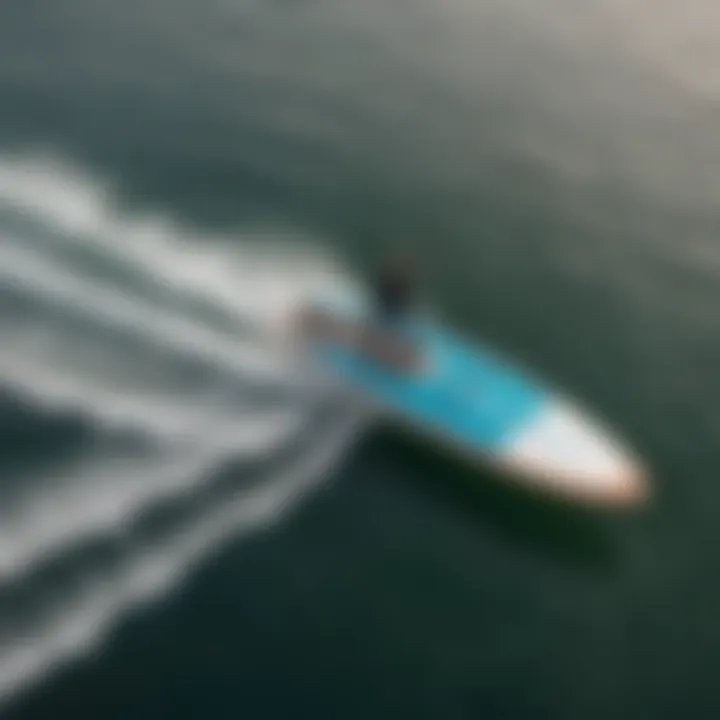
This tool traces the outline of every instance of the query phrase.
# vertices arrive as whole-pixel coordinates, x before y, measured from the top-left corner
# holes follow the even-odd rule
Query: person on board
[[[399,321],[409,316],[413,308],[415,297],[415,274],[411,262],[404,256],[397,254],[392,256],[381,265],[373,283],[374,299],[378,318],[382,321]]]
[[[378,269],[372,285],[374,312],[369,321],[363,344],[369,352],[377,358],[401,369],[411,370],[417,367],[420,360],[420,351],[415,323],[417,292],[417,282],[415,269],[409,257],[403,254],[395,253],[387,258]]]
[[[329,338],[342,345],[351,345],[357,350],[390,369],[405,372],[411,372],[419,367],[421,359],[421,344],[416,322],[416,276],[413,265],[406,255],[395,253],[386,258],[380,265],[371,283],[370,304],[369,312],[358,322],[336,317],[326,311],[310,311],[304,314],[303,323],[306,331],[317,337]]]

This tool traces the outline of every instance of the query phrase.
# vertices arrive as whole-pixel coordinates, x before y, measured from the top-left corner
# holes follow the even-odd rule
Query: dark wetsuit
[[[390,268],[380,274],[375,283],[375,299],[378,313],[382,319],[398,319],[410,310],[413,299],[413,291],[411,279],[407,273]]]
[[[405,370],[414,369],[420,356],[417,349],[421,341],[413,319],[414,291],[412,275],[402,267],[395,265],[386,267],[377,277],[374,284],[375,321],[368,326],[368,334],[365,339],[367,346],[379,356]]]

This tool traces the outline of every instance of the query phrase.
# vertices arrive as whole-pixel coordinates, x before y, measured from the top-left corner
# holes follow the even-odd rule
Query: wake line
[[[22,690],[46,677],[55,669],[74,658],[87,654],[98,647],[119,619],[140,605],[156,601],[184,580],[190,572],[209,553],[224,541],[256,531],[278,520],[321,480],[324,472],[328,472],[339,459],[346,445],[359,430],[358,420],[354,420],[343,425],[320,449],[316,448],[299,464],[281,473],[258,490],[238,494],[232,501],[225,503],[216,511],[177,532],[174,543],[160,542],[156,548],[141,550],[127,560],[122,571],[110,581],[101,577],[92,590],[83,590],[66,603],[50,611],[32,632],[23,632],[13,641],[4,643],[0,651],[0,695],[5,702]]]
[[[109,193],[97,179],[83,174],[71,165],[61,163],[50,157],[43,158],[36,155],[22,158],[6,156],[0,159],[0,199],[3,204],[24,210],[32,214],[45,217],[67,231],[90,230],[97,227],[104,214],[102,210],[109,202]]]
[[[345,283],[345,276],[319,256],[301,254],[290,260],[269,234],[263,239],[277,254],[248,251],[246,231],[241,238],[195,237],[163,215],[143,216],[124,213],[106,186],[74,168],[41,158],[12,160],[0,156],[0,290],[21,308],[32,307],[33,324],[19,315],[2,317],[2,335],[15,341],[0,347],[0,388],[27,400],[42,411],[74,412],[105,429],[142,433],[144,442],[130,457],[121,456],[116,436],[94,450],[92,457],[57,474],[32,478],[19,499],[14,525],[3,524],[0,539],[0,582],[41,582],[47,568],[66,580],[63,603],[43,596],[45,607],[30,627],[9,626],[9,636],[0,637],[0,702],[5,701],[68,661],[96,649],[122,616],[172,590],[211,550],[230,537],[255,531],[276,521],[324,478],[361,426],[361,417],[346,418],[325,438],[308,426],[321,394],[304,372],[300,378],[288,355],[271,340],[279,320],[310,291]],[[122,565],[105,567],[102,576],[82,568],[81,556],[57,557],[67,551],[93,549],[95,540],[108,538]],[[234,399],[245,405],[242,390],[273,390],[281,407],[246,417],[233,408]],[[167,515],[162,540],[142,542],[145,513],[165,508],[180,497],[184,511]],[[283,471],[263,480],[255,463],[272,456]],[[222,472],[237,460],[252,488]],[[24,229],[18,236],[2,236],[4,220]],[[117,330],[132,354],[117,352]],[[126,535],[139,543],[111,542]],[[222,503],[214,500],[223,492],[230,494]],[[199,319],[209,309],[213,319]]]
[[[198,238],[196,233],[188,233],[163,215],[122,215],[114,202],[110,188],[94,177],[52,158],[32,157],[19,159],[0,156],[0,205],[22,213],[32,220],[41,222],[50,231],[50,236],[40,241],[45,251],[63,252],[72,247],[80,248],[125,269],[185,296],[209,301],[216,311],[222,311],[237,319],[242,315],[254,319],[264,315],[284,313],[294,300],[319,286],[347,284],[351,281],[330,258],[305,243],[298,245],[301,236],[293,232],[293,241],[283,249],[279,242],[281,233],[244,230],[240,238],[223,236]],[[275,257],[267,252],[268,247],[278,249]]]
[[[71,414],[77,413],[98,423],[101,429],[117,432],[139,433],[144,437],[167,443],[183,442],[201,435],[201,427],[212,427],[217,419],[211,415],[203,416],[195,406],[193,413],[184,412],[186,404],[193,401],[189,398],[176,398],[169,395],[160,396],[119,388],[104,388],[98,383],[92,383],[80,376],[72,377],[43,368],[32,359],[23,360],[20,353],[14,352],[15,358],[0,357],[0,385],[13,395],[43,410]]]
[[[189,323],[181,318],[140,303],[121,293],[109,290],[101,285],[71,276],[55,268],[41,257],[34,257],[30,252],[4,249],[0,257],[0,282],[32,298],[40,296],[49,304],[62,306],[77,315],[88,317],[102,325],[115,327],[142,337],[153,345],[171,349],[177,353],[183,353],[193,359],[208,361],[234,374],[251,372],[255,375],[273,380],[281,380],[283,376],[283,364],[278,357],[251,346],[248,342],[230,341],[194,323]]]
[[[298,417],[290,415],[281,420],[277,418],[236,424],[227,428],[215,443],[198,450],[181,453],[163,454],[155,460],[129,461],[116,457],[91,462],[40,483],[41,487],[35,498],[25,499],[4,523],[0,537],[0,581],[18,580],[30,572],[36,565],[96,537],[111,535],[128,530],[137,518],[165,500],[176,499],[196,493],[213,481],[215,472],[226,463],[236,459],[255,462],[269,455],[298,432],[301,423]]]
[[[229,409],[221,414],[217,406],[212,406],[213,395],[197,396],[190,392],[182,394],[169,390],[162,392],[118,386],[109,386],[98,380],[94,382],[83,375],[44,366],[48,358],[34,358],[20,345],[0,354],[0,385],[11,395],[19,398],[37,408],[54,413],[78,414],[95,422],[103,429],[114,432],[138,433],[144,438],[165,445],[206,442],[217,429],[233,419]]]
[[[285,259],[283,267],[278,259],[276,265],[260,267],[247,246],[230,245],[220,248],[201,243],[184,247],[168,243],[163,252],[128,252],[125,238],[119,236],[114,244],[99,243],[97,237],[81,239],[77,237],[18,237],[6,234],[3,239],[5,244],[40,253],[77,272],[88,266],[88,258],[94,257],[115,276],[113,282],[126,278],[132,285],[141,280],[144,295],[166,305],[181,306],[191,312],[199,311],[217,317],[225,326],[234,325],[256,331],[274,322],[290,311],[294,302],[312,292],[318,285],[326,286],[338,281],[338,270],[303,269]],[[75,253],[82,248],[82,256]]]

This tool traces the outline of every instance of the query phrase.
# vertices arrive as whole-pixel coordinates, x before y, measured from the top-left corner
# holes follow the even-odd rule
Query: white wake
[[[362,425],[362,418],[338,408],[329,434],[316,413],[323,400],[308,392],[291,359],[265,340],[300,298],[326,286],[351,283],[333,260],[305,238],[300,241],[269,230],[207,236],[160,213],[124,210],[110,187],[97,178],[50,157],[0,157],[0,302],[6,311],[0,314],[0,398],[18,405],[41,422],[79,422],[86,438],[68,459],[23,470],[23,477],[0,479],[0,593],[33,588],[49,566],[67,580],[67,592],[39,602],[29,618],[0,618],[0,700],[16,694],[71,658],[97,648],[120,616],[173,588],[193,565],[227,538],[271,524],[329,474]],[[117,544],[123,559],[101,576],[77,563],[85,548],[130,537],[149,514],[164,509],[171,517],[159,540]]]

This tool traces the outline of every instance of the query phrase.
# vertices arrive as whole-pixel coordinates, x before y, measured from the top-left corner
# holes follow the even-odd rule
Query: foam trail
[[[76,596],[46,615],[32,631],[12,640],[6,639],[0,650],[0,698],[6,701],[31,684],[36,683],[66,662],[97,649],[119,619],[140,605],[155,601],[183,581],[187,575],[207,554],[232,537],[246,534],[276,522],[329,472],[360,427],[355,418],[309,453],[303,460],[257,490],[240,494],[177,534],[173,543],[165,542],[130,557],[118,575],[111,579],[100,579],[92,588],[79,591]]]
[[[30,156],[4,156],[0,161],[0,200],[4,204],[35,214],[42,215],[59,227],[71,231],[90,231],[100,226],[104,213],[102,209],[108,205],[109,197],[106,188],[95,178],[90,178],[87,173],[82,173],[68,163],[61,163],[52,157]]]
[[[281,248],[275,235],[244,232],[241,238],[194,236],[165,216],[139,216],[120,207],[108,186],[66,164],[42,157],[9,159],[0,155],[0,291],[21,313],[0,318],[5,345],[0,348],[0,389],[24,400],[42,415],[56,411],[78,414],[104,442],[55,475],[36,476],[21,486],[13,516],[0,533],[0,575],[10,592],[22,581],[29,592],[40,586],[50,569],[54,584],[65,579],[63,600],[38,595],[45,608],[25,629],[10,625],[0,641],[0,701],[6,700],[66,662],[99,647],[118,619],[141,603],[153,601],[181,581],[190,568],[227,537],[252,531],[275,521],[321,479],[358,430],[361,418],[350,418],[307,448],[309,418],[320,397],[293,366],[293,359],[274,346],[275,328],[306,293],[344,282],[344,276],[321,255]],[[70,550],[95,550],[97,540],[109,541],[123,563],[104,567],[102,578],[84,566],[85,552],[59,558]],[[243,390],[272,389],[275,408],[260,410],[243,399]],[[251,490],[243,479],[229,488],[222,473],[237,461],[253,475]],[[270,458],[285,465],[281,473],[258,485],[259,462]],[[142,434],[143,443],[129,443],[113,435],[117,429]],[[164,535],[159,542],[141,544],[142,528]],[[148,527],[150,510],[162,510],[163,523]],[[231,496],[203,511],[224,490]],[[181,498],[185,501],[177,514],[172,502]],[[128,536],[137,543],[112,542]],[[250,236],[263,242],[248,247]],[[246,397],[267,401],[253,392]]]
[[[299,416],[289,415],[283,419],[271,418],[264,423],[258,419],[228,428],[217,440],[200,451],[164,454],[151,461],[134,461],[121,458],[109,458],[81,463],[85,466],[65,473],[66,477],[56,477],[33,481],[42,487],[31,500],[26,500],[4,521],[0,535],[0,581],[18,580],[30,572],[35,566],[96,537],[117,534],[129,529],[138,516],[164,501],[197,492],[213,480],[213,470],[224,463],[241,459],[245,462],[269,456],[272,451],[280,448],[300,426]]]
[[[17,211],[44,224],[62,237],[46,238],[42,248],[67,251],[71,247],[92,251],[166,289],[172,288],[187,297],[202,298],[220,309],[231,311],[236,320],[240,315],[255,320],[275,320],[287,311],[296,299],[321,284],[351,284],[351,280],[329,256],[293,233],[291,243],[282,243],[283,231],[263,229],[243,230],[241,247],[235,238],[219,236],[198,238],[180,228],[169,219],[158,214],[133,216],[119,213],[108,185],[67,163],[41,156],[16,158],[0,156],[0,206]]]
[[[188,355],[192,358],[212,362],[231,372],[251,373],[260,378],[264,377],[277,380],[283,377],[281,360],[245,342],[228,341],[202,326],[185,320],[170,313],[139,302],[122,293],[110,290],[99,284],[70,276],[54,267],[46,260],[29,252],[5,247],[0,258],[0,284],[5,284],[34,298],[41,296],[46,302],[55,306],[61,305],[71,312],[88,317],[103,325],[111,325],[145,338],[150,342]]]
[[[158,350],[259,383],[274,383],[299,394],[308,390],[304,377],[298,378],[292,359],[277,349],[275,329],[304,296],[322,287],[351,284],[349,279],[327,255],[298,244],[295,232],[290,243],[282,244],[280,233],[244,231],[240,239],[192,235],[163,215],[134,215],[118,205],[108,184],[70,164],[45,156],[0,157],[0,216],[18,212],[35,224],[19,237],[17,222],[10,217],[13,234],[0,235],[0,289],[4,283],[13,294],[96,323],[99,327],[122,332]],[[53,381],[54,397],[71,402],[71,381],[65,379],[63,388]],[[97,263],[87,264],[88,252],[113,271],[99,279]],[[133,412],[120,394],[111,407],[120,414]],[[28,393],[33,381],[13,374],[12,383]],[[119,268],[131,286],[117,285]],[[187,302],[195,298],[203,299],[202,306]],[[248,238],[261,241],[253,245]]]
[[[181,394],[154,389],[115,386],[51,365],[52,357],[34,357],[20,346],[0,354],[0,384],[9,394],[48,412],[76,413],[95,422],[102,430],[140,433],[143,437],[164,443],[183,443],[200,440],[215,432],[217,427],[231,420],[230,409],[223,412],[220,404],[212,394],[199,397],[191,392]]]
[[[204,417],[196,407],[190,412],[183,412],[183,398],[167,397],[154,397],[148,393],[123,391],[119,388],[103,388],[99,383],[91,383],[80,377],[68,376],[48,370],[31,358],[23,362],[8,362],[8,358],[0,358],[0,385],[13,395],[46,411],[54,412],[77,413],[96,422],[101,428],[112,431],[132,431],[164,441],[183,441],[199,426],[205,425],[212,417]]]

